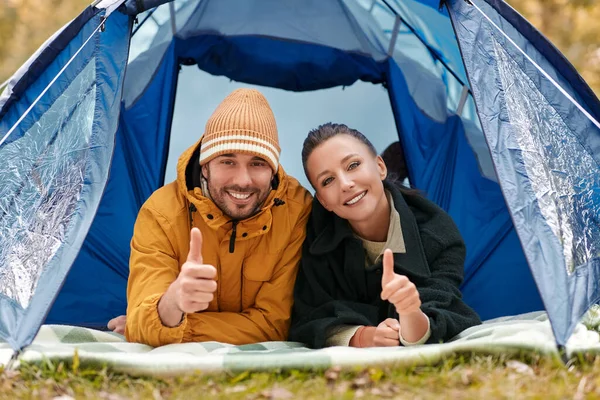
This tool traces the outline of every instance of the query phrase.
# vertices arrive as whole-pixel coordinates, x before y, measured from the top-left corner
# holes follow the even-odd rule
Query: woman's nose
[[[344,191],[347,191],[353,188],[354,186],[355,185],[353,180],[348,178],[347,176],[342,176],[339,178],[341,182],[341,186]]]

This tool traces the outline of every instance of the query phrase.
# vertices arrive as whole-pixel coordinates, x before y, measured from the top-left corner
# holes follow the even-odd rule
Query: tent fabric
[[[451,214],[463,235],[468,251],[462,290],[466,301],[485,319],[547,308],[558,342],[563,345],[579,317],[597,298],[596,272],[598,197],[598,161],[600,150],[596,128],[561,93],[484,21],[484,17],[464,0],[452,0],[441,10],[437,0],[358,0],[281,2],[276,0],[178,0],[174,2],[130,0],[120,9],[133,15],[149,7],[138,19],[146,22],[133,33],[128,16],[118,11],[109,15],[95,45],[86,47],[48,93],[64,101],[72,119],[88,98],[90,112],[76,121],[91,121],[90,140],[105,140],[90,163],[98,169],[100,178],[79,183],[82,195],[76,204],[86,206],[71,219],[80,222],[78,236],[61,262],[50,260],[43,269],[56,272],[53,282],[61,282],[73,264],[46,322],[102,328],[110,318],[125,312],[130,238],[138,209],[153,191],[163,186],[180,65],[196,65],[204,71],[244,82],[296,91],[307,91],[355,83],[358,79],[387,87],[399,137],[404,147],[411,182]],[[11,127],[99,23],[103,14],[90,7],[43,49],[16,76],[0,101],[0,137]],[[593,116],[598,114],[599,103],[581,79],[552,46],[511,9],[496,0],[478,0],[473,3],[482,8]],[[15,295],[0,305],[0,334],[16,348],[30,341],[54,298],[56,285],[37,286],[31,299],[44,299],[24,331],[16,334],[19,306]],[[0,144],[0,152],[44,134],[26,135],[28,129],[37,129],[53,102],[43,98],[5,144]],[[7,198],[29,193],[18,188],[30,167],[19,167]],[[544,188],[542,174],[559,176],[555,186]],[[75,144],[56,139],[51,146],[64,151]],[[0,212],[7,209],[14,221],[21,214],[0,202]],[[0,263],[0,273],[17,271],[13,264]],[[93,87],[96,96],[81,99],[84,87]],[[107,0],[99,4],[111,10],[120,4]],[[494,81],[484,79],[488,67],[493,67]],[[466,90],[470,93],[462,110],[458,106]],[[76,80],[78,91],[70,96],[69,85]],[[580,166],[569,162],[568,155],[584,161]],[[524,129],[527,119],[537,121],[532,129]],[[399,17],[402,21],[397,35],[392,31]],[[93,67],[80,74],[85,62]],[[31,146],[32,151],[43,151],[43,147]],[[3,170],[2,179],[13,171]],[[511,126],[515,118],[523,124]]]
[[[90,14],[85,11],[80,18],[88,21],[74,21],[75,29],[67,28],[48,46],[62,49],[50,51],[56,56],[43,71],[33,68],[22,76],[39,73],[39,78],[23,92],[13,97],[0,124],[0,137],[6,137],[0,148],[2,183],[0,205],[0,336],[15,349],[20,349],[30,343],[46,316],[78,252],[96,212],[108,174],[113,148],[121,86],[128,47],[127,32],[129,27],[128,18],[121,15],[106,21],[106,33],[89,42],[73,60],[23,121],[7,136],[21,114],[41,93],[50,80],[60,71],[89,37],[97,34],[104,17],[103,13]],[[61,42],[69,33],[74,33],[67,44]],[[42,57],[50,52],[41,51]]]
[[[474,155],[465,137],[463,126],[459,118],[455,116],[448,119],[445,126],[427,118],[415,107],[407,107],[412,101],[406,89],[406,81],[397,67],[390,62],[388,75],[392,105],[403,105],[393,107],[406,157],[411,183],[425,192],[427,196],[447,211],[453,218],[460,230],[467,245],[467,258],[465,264],[465,279],[461,288],[465,301],[477,311],[484,320],[503,315],[512,315],[543,308],[535,285],[518,241],[498,185],[480,174]],[[515,301],[514,293],[520,293],[519,300]]]
[[[588,308],[600,299],[600,289],[597,284],[600,270],[600,177],[598,163],[600,159],[600,130],[542,75],[533,66],[504,35],[482,16],[481,12],[490,18],[519,48],[527,48],[527,55],[546,71],[579,102],[586,104],[584,100],[562,74],[566,71],[573,75],[572,67],[562,62],[553,64],[498,12],[496,8],[481,1],[474,1],[481,11],[460,1],[452,3],[450,11],[454,20],[482,123],[502,188],[517,231],[553,325],[558,342],[564,345],[578,321]]]
[[[129,245],[138,210],[154,190],[163,184],[166,164],[174,97],[178,69],[171,49],[161,65],[150,86],[132,108],[121,111],[110,177],[96,216],[80,253],[47,320],[55,323],[77,325],[101,329],[106,327],[107,321],[126,310],[126,289],[128,273]]]

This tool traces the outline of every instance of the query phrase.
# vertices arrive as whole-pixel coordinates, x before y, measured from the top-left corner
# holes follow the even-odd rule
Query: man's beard
[[[260,211],[270,192],[270,187],[261,192],[260,188],[256,187],[246,187],[244,188],[237,185],[231,185],[219,188],[216,187],[211,184],[210,174],[210,170],[206,169],[207,176],[202,178],[205,180],[208,191],[208,196],[223,213],[234,220],[243,220],[251,217],[255,215]],[[232,191],[240,193],[250,193],[255,199],[254,203],[247,205],[240,205],[232,204],[226,200],[230,196],[226,191]]]

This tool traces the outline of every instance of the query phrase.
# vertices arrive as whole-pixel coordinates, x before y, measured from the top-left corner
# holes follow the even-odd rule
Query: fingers
[[[418,292],[415,286],[409,282],[409,283],[405,285],[390,293],[390,295],[386,298],[389,302],[395,305],[399,302],[405,299],[410,298],[418,298]]]
[[[190,247],[187,259],[188,262],[192,262],[196,263],[201,264],[203,263],[202,250],[202,236],[201,232],[198,228],[194,227],[191,231],[190,236]]]
[[[186,288],[184,283],[182,286],[182,290],[179,296],[178,306],[181,311],[185,313],[192,313],[205,310],[207,309],[214,298],[213,292],[204,291]],[[213,281],[207,281],[215,283],[217,283]]]
[[[215,294],[211,293],[201,292],[197,292],[190,296],[183,302],[186,302],[190,304],[206,304],[210,303],[213,299]]]
[[[382,283],[382,287],[385,287],[387,283],[391,282],[395,278],[394,267],[393,252],[389,249],[385,249],[383,256],[383,264]]]
[[[127,316],[124,315],[117,317],[110,320],[107,325],[107,328],[112,331],[119,334],[124,334],[125,330],[126,322],[126,317]]]
[[[116,318],[114,318],[110,320],[107,325],[107,328],[112,331],[113,330],[115,329],[116,325]]]
[[[384,286],[382,286],[382,290],[381,295],[382,300],[389,300],[389,297],[406,286],[412,285],[412,282],[406,277],[402,275],[395,274],[395,277]]]
[[[206,310],[209,306],[210,302],[199,302],[187,300],[180,305],[180,310],[184,313],[195,313],[197,312]]]
[[[396,334],[396,339],[382,338],[374,338],[373,342],[374,346],[379,347],[395,347],[399,346],[400,343],[398,338]]]
[[[393,318],[388,318],[382,322],[393,331],[397,333],[393,333],[396,335],[400,328],[400,324],[399,321]]]
[[[203,279],[184,277],[181,282],[181,290],[183,295],[188,296],[194,296],[198,293],[209,293],[211,294],[215,292],[217,288],[217,282],[213,280],[209,279]]]
[[[187,261],[182,267],[181,273],[186,277],[190,278],[203,279],[214,279],[217,274],[216,268],[211,265],[205,264],[196,264],[198,263]]]
[[[411,314],[420,310],[421,304],[421,302],[419,298],[415,298],[417,299],[411,299],[405,300],[395,305],[396,310],[400,316],[401,315]]]
[[[419,310],[421,305],[420,297],[418,291],[413,287],[408,286],[404,287],[391,295],[388,299],[389,302],[393,304],[399,314],[408,314]]]
[[[180,310],[185,313],[191,313],[206,310],[214,298],[214,293],[217,289],[217,283],[214,279],[216,276],[216,270],[213,266],[204,264],[197,264],[193,262],[186,262],[182,268],[178,281],[177,299],[176,302]]]
[[[217,289],[217,283],[215,279],[217,275],[217,271],[214,266],[206,264],[202,264],[202,257],[201,253],[202,237],[200,232],[197,228],[193,228],[191,234],[190,249],[187,262],[182,267],[176,282],[174,296],[174,301],[180,311],[186,313],[193,313],[207,309],[214,298],[214,293]]]
[[[387,319],[379,324],[375,330],[375,334],[373,338],[373,346],[399,346],[399,337],[398,330],[389,326],[394,326],[397,322],[399,330],[399,324],[397,320],[391,319]]]

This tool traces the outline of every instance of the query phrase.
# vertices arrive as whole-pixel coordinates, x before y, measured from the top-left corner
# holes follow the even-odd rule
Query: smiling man
[[[268,102],[259,91],[247,89],[239,89],[230,94],[218,107],[208,121],[203,135],[199,142],[184,153],[179,159],[177,180],[156,191],[141,208],[136,222],[131,246],[130,273],[127,292],[128,302],[125,334],[129,341],[158,346],[173,343],[200,341],[215,341],[238,344],[287,339],[295,280],[312,196],[293,178],[286,175],[279,163],[280,151],[276,123]]]

